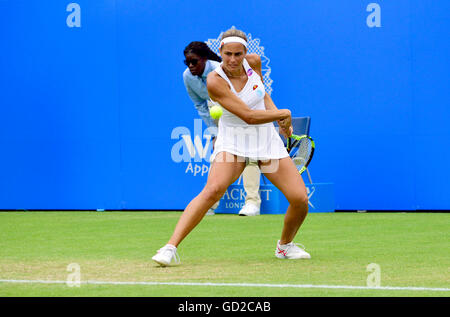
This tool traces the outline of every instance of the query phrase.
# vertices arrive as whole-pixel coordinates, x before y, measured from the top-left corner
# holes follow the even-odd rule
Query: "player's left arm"
[[[262,73],[262,64],[260,56],[256,54],[247,54],[246,58],[251,68],[256,72],[257,72],[260,77],[262,82],[264,83],[264,79]],[[290,117],[288,121],[287,119],[277,121],[280,127],[284,128],[279,130],[285,137],[287,129],[291,135],[293,131]],[[264,102],[266,110],[278,110],[272,99],[270,95],[266,91],[264,98]]]

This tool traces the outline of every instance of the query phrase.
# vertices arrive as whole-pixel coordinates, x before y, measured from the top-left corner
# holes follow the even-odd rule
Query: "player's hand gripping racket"
[[[300,174],[302,174],[307,168],[313,156],[315,148],[315,144],[313,139],[307,135],[298,135],[292,134],[287,140],[286,148],[290,156],[294,162]]]

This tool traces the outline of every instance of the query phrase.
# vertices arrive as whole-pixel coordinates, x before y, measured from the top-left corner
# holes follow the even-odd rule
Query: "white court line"
[[[255,287],[278,288],[308,288],[331,289],[348,289],[371,290],[416,291],[442,291],[446,292],[450,291],[450,288],[440,288],[418,287],[401,287],[381,286],[377,287],[357,286],[331,285],[292,284],[268,284],[246,283],[201,283],[179,282],[127,282],[101,281],[89,280],[87,281],[81,281],[80,284],[103,285],[147,285],[156,286],[160,285],[183,286],[201,286],[224,287]],[[66,284],[68,281],[48,280],[16,280],[0,279],[0,283],[27,283],[50,284]]]

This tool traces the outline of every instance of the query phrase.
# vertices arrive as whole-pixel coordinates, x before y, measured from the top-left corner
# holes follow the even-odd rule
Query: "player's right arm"
[[[259,110],[252,110],[248,108],[246,104],[233,93],[226,81],[215,72],[211,72],[207,78],[207,86],[209,95],[213,101],[217,102],[227,110],[237,116],[248,124],[258,124],[267,123],[279,120],[283,120],[291,117],[291,112],[287,109]]]

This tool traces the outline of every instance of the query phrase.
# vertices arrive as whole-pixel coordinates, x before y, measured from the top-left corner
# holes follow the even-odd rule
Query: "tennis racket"
[[[315,144],[313,139],[307,135],[297,135],[293,134],[287,138],[287,142],[286,147],[287,151],[295,164],[300,174],[304,172],[308,166],[313,156],[315,148]]]

